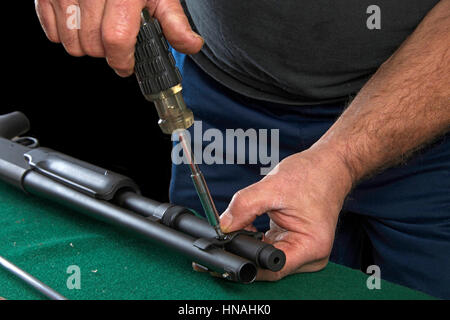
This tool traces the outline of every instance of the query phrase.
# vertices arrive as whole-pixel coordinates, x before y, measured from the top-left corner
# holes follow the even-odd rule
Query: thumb
[[[272,206],[273,200],[276,195],[275,191],[266,183],[261,181],[237,192],[233,197],[228,207],[220,218],[220,224],[223,231],[227,233],[246,228],[251,225],[254,220],[259,216],[269,211],[276,209]]]
[[[165,36],[170,44],[178,51],[187,54],[194,54],[200,51],[203,45],[204,41],[202,37],[193,31],[181,5],[179,0],[161,0],[156,2],[156,7],[152,5],[154,2],[150,2],[149,8],[151,13],[157,18],[161,25]]]

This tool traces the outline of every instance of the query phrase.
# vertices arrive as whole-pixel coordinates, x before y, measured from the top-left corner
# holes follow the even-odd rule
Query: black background
[[[167,201],[171,162],[170,157],[171,145],[170,136],[163,134],[157,124],[158,119],[156,111],[152,103],[146,101],[142,95],[134,75],[128,78],[120,78],[109,67],[104,59],[88,57],[77,58],[68,55],[61,44],[55,44],[48,41],[41,27],[34,8],[34,1],[8,1],[7,6],[2,3],[1,28],[1,47],[3,67],[2,96],[0,107],[0,114],[18,110],[24,112],[30,120],[32,128],[28,135],[34,136],[40,140],[41,145],[64,153],[107,169],[127,175],[138,183],[144,195],[159,201]]]

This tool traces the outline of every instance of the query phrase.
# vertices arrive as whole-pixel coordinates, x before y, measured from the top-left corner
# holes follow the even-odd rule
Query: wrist
[[[351,190],[358,180],[357,175],[352,166],[339,149],[329,145],[320,143],[316,143],[305,152],[313,156],[315,165],[326,173],[343,192],[345,197]]]

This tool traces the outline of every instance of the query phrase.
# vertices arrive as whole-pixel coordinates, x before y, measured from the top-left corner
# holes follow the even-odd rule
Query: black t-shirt
[[[186,0],[185,4],[193,26],[205,39],[205,45],[200,54],[192,56],[199,66],[214,78],[229,88],[248,96],[265,100],[290,104],[311,104],[344,99],[357,93],[379,66],[388,59],[439,0]]]

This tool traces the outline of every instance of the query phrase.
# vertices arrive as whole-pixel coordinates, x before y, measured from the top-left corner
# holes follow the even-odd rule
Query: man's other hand
[[[260,181],[236,193],[233,198],[227,210],[221,215],[221,226],[224,232],[230,232],[240,229],[254,230],[252,223],[257,216],[268,212],[270,219],[270,229],[265,235],[265,241],[284,251],[286,255],[286,265],[280,272],[273,272],[266,270],[259,270],[257,280],[266,280],[271,281],[278,280],[289,274],[303,272],[313,272],[323,269],[327,264],[332,247],[339,213],[341,209],[345,198],[352,186],[352,179],[344,163],[339,159],[328,152],[310,149],[301,153],[295,154],[285,159],[274,168],[273,172],[265,177]]]

